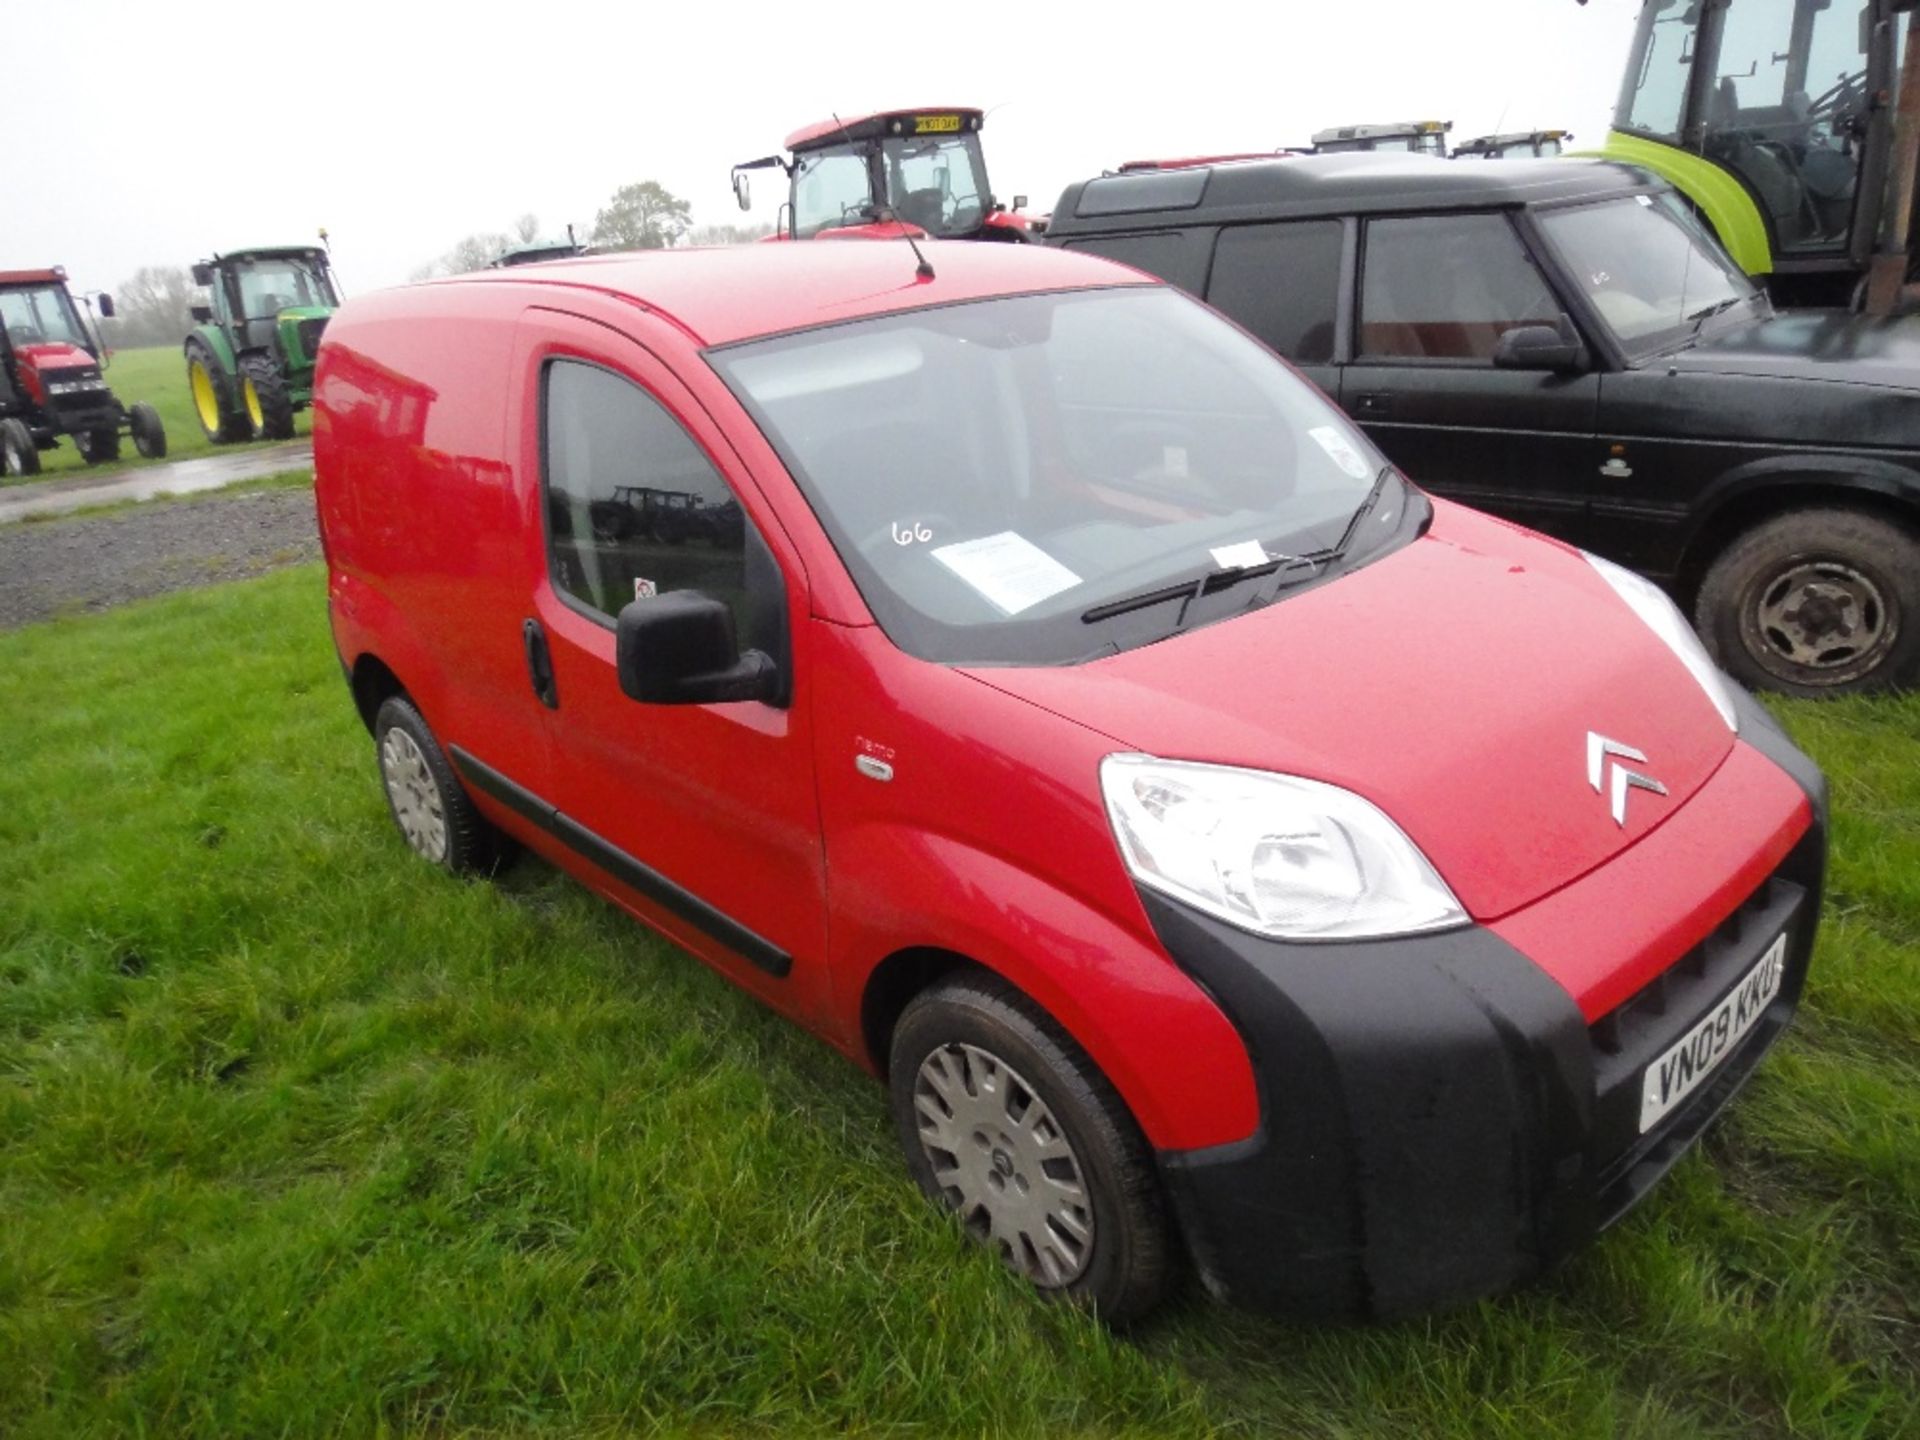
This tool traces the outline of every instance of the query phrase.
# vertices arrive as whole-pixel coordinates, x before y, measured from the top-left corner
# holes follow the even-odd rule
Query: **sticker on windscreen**
[[[1344,472],[1356,479],[1370,479],[1373,472],[1367,461],[1342,432],[1335,426],[1321,426],[1311,429],[1308,433]]]
[[[931,551],[932,556],[1005,615],[1014,616],[1079,584],[1082,578],[1016,532],[1007,531],[973,540],[946,545]]]

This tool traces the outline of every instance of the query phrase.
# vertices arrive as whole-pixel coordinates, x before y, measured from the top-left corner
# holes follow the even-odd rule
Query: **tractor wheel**
[[[231,380],[212,353],[202,344],[192,341],[186,348],[190,393],[197,418],[209,442],[216,445],[232,443],[250,438],[251,430],[241,409]]]
[[[270,440],[286,440],[294,437],[294,413],[285,379],[277,365],[268,356],[250,355],[241,361],[241,388],[244,409],[255,439]]]
[[[0,422],[0,472],[8,478],[23,478],[37,475],[41,469],[39,454],[31,433],[22,421],[10,418]]]
[[[120,438],[117,428],[104,427],[92,431],[76,433],[74,437],[76,448],[87,465],[92,466],[118,461],[120,454]]]
[[[137,403],[130,408],[130,428],[136,449],[141,456],[148,459],[163,459],[167,452],[167,442],[164,427],[157,411],[149,404]]]

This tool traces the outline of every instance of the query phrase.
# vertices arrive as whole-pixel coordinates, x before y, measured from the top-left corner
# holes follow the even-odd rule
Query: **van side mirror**
[[[1563,317],[1558,326],[1528,325],[1508,330],[1499,337],[1493,357],[1494,367],[1504,369],[1576,373],[1588,369],[1588,353],[1569,320]]]
[[[212,287],[215,278],[213,267],[209,264],[203,262],[192,265],[191,272],[194,285],[202,287]]]
[[[196,303],[189,306],[190,316],[196,323],[211,323],[213,319],[213,312],[210,305]]]
[[[97,297],[99,314],[102,318],[109,319],[115,318],[116,314],[115,306],[111,295],[103,292]]]
[[[682,590],[631,602],[619,613],[616,638],[616,660],[621,689],[631,700],[655,704],[704,704],[749,701],[773,702],[779,687],[778,667],[772,658],[758,649],[739,652],[731,610],[721,601],[694,590]]]

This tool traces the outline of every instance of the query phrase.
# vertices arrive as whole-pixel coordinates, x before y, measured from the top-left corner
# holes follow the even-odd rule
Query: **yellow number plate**
[[[914,133],[918,134],[958,132],[961,128],[961,117],[957,115],[917,116],[914,123]]]

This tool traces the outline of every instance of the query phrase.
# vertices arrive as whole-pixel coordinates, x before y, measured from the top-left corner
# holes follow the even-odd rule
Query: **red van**
[[[1184,1254],[1216,1294],[1292,1314],[1392,1316],[1450,1304],[1533,1277],[1627,1210],[1699,1135],[1787,1023],[1802,989],[1822,893],[1825,784],[1759,706],[1720,675],[1659,590],[1580,551],[1421,493],[1313,388],[1241,331],[1177,291],[1097,259],[1033,247],[927,244],[928,276],[907,246],[876,242],[601,257],[465,277],[351,300],[330,323],[319,366],[314,447],[334,636],[397,823],[414,851],[456,872],[488,869],[508,839],[538,852],[887,1080],[908,1165],[920,1185],[1032,1282],[1124,1320],[1151,1307]]]

